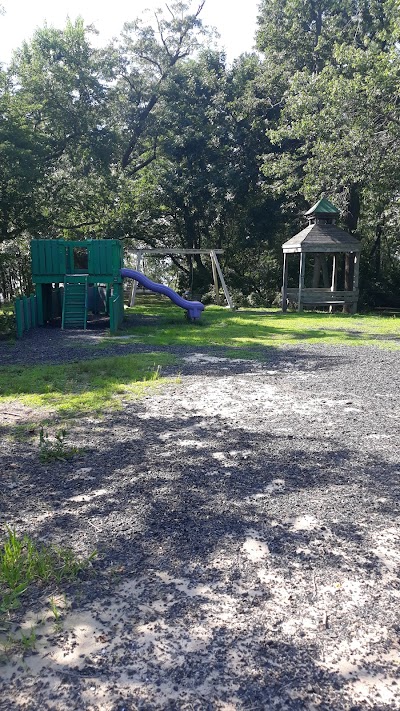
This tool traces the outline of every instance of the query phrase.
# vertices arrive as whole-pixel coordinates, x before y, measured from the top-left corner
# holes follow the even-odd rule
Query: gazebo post
[[[359,276],[360,258],[360,254],[356,252],[354,255],[354,260],[353,283],[353,292],[357,291],[359,286]],[[357,303],[358,302],[354,301],[351,308],[351,313],[356,313],[357,309]]]
[[[287,311],[287,297],[288,275],[288,255],[284,252],[283,259],[284,257],[283,266],[283,275],[282,298],[282,311],[285,312]]]
[[[305,268],[305,253],[301,251],[300,256],[300,260],[299,279],[298,302],[298,312],[303,311],[303,307],[301,298],[302,296],[302,292],[304,288]]]
[[[353,256],[351,252],[345,252],[344,278],[344,287],[345,291],[353,291],[354,269],[353,270],[354,265]],[[343,313],[352,313],[353,305],[346,302],[343,306]]]
[[[337,288],[337,284],[338,262],[338,256],[335,252],[333,255],[332,271],[331,292],[335,292]],[[329,312],[331,313],[335,310],[332,304],[330,307],[329,305]]]

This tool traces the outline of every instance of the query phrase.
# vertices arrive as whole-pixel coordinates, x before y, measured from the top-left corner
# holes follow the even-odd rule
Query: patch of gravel
[[[228,359],[223,349],[168,349],[182,358],[168,373],[180,372],[180,379],[137,402],[125,401],[123,410],[101,419],[85,418],[74,424],[68,438],[87,450],[73,461],[42,465],[38,460],[36,442],[20,444],[3,437],[1,448],[1,521],[44,540],[69,545],[79,553],[100,552],[92,572],[66,590],[64,623],[55,629],[44,593],[31,598],[29,615],[22,609],[13,617],[28,628],[39,620],[37,650],[22,660],[12,655],[1,668],[0,709],[119,711],[164,709],[237,711],[271,709],[334,711],[389,710],[400,708],[399,627],[400,378],[399,353],[372,348],[313,345],[265,349],[260,363]],[[13,347],[14,362],[59,362],[93,356],[93,352],[47,330]],[[129,352],[157,349],[128,344]],[[126,352],[118,344],[109,353]]]

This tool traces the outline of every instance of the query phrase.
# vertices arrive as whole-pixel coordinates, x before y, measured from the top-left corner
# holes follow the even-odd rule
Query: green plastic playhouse
[[[116,331],[123,320],[123,294],[122,279],[120,271],[123,265],[123,244],[117,240],[90,240],[78,241],[39,239],[31,241],[32,277],[36,293],[35,304],[37,324],[41,325],[61,316],[61,324],[64,329],[73,328],[86,329],[88,312],[99,313],[108,313],[110,317],[110,331]]]

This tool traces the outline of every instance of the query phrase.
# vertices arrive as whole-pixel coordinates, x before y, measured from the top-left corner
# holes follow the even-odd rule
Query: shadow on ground
[[[395,600],[399,590],[395,574],[399,503],[398,462],[362,446],[358,447],[305,426],[296,436],[267,425],[259,432],[252,421],[232,427],[227,419],[215,413],[210,419],[188,412],[175,416],[161,410],[156,417],[140,403],[97,424],[92,436],[85,420],[76,438],[86,437],[87,452],[77,461],[40,466],[31,447],[6,454],[2,463],[6,478],[2,505],[3,519],[43,540],[68,544],[84,554],[96,547],[99,553],[95,576],[68,591],[76,609],[89,609],[109,640],[106,653],[90,652],[71,668],[58,659],[51,667],[62,681],[60,699],[78,709],[89,703],[89,686],[95,684],[112,700],[111,687],[116,684],[123,696],[102,709],[190,709],[363,709],[367,698],[370,709],[392,709],[399,697],[395,680],[389,695],[385,675],[397,674],[395,663],[388,655],[398,639]],[[31,699],[31,709],[39,708],[47,697],[39,685]],[[321,359],[320,368],[331,367],[331,361]]]

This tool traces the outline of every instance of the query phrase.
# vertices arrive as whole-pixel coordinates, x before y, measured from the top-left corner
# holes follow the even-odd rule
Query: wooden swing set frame
[[[136,258],[136,263],[135,267],[137,271],[141,271],[144,256],[171,256],[194,255],[206,255],[210,257],[211,261],[215,296],[216,304],[220,306],[220,300],[218,278],[221,284],[228,307],[232,310],[236,309],[229,293],[217,255],[225,252],[221,249],[174,249],[142,248],[130,251]],[[138,282],[134,281],[132,287],[130,302],[130,307],[134,306]]]

